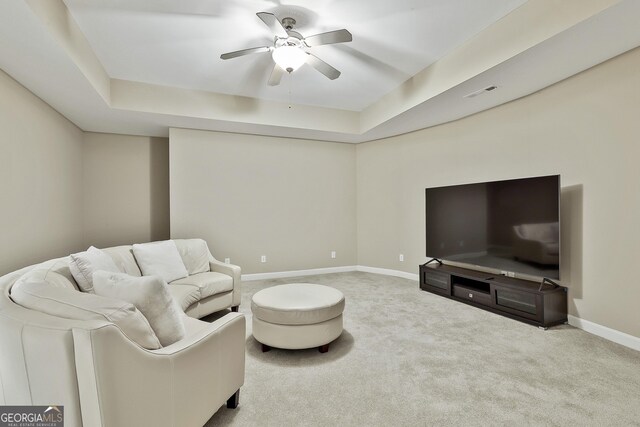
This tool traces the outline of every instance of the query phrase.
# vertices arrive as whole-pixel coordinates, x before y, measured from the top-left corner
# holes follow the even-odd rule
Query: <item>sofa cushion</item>
[[[192,335],[196,334],[202,330],[204,330],[210,327],[210,322],[204,321],[190,317],[185,315],[183,319],[187,335]]]
[[[104,271],[97,271],[93,275],[95,291],[98,295],[119,299],[134,304],[146,318],[163,346],[169,345],[185,337],[185,329],[182,319],[183,314],[178,304],[170,294],[166,282],[158,276],[150,276],[136,277],[121,273],[115,273]]]
[[[200,292],[200,299],[221,293],[228,292],[233,290],[233,280],[230,276],[216,272],[205,272],[203,273],[196,274],[171,282],[169,286],[180,285],[192,285],[197,287]]]
[[[167,283],[182,278],[187,277],[188,273],[182,260],[175,243],[170,240],[164,241],[141,244],[134,244],[132,248],[135,258],[144,276],[159,276]]]
[[[180,306],[184,312],[188,307],[197,302],[201,299],[200,294],[201,296],[200,290],[197,286],[193,285],[185,284],[175,284],[173,283],[168,286],[169,292]]]
[[[70,270],[69,266],[70,260],[70,256],[66,256],[66,257],[49,260],[38,265],[37,268],[45,268],[50,271],[59,274],[63,276],[71,282],[75,289],[80,289],[77,284]]]
[[[161,345],[152,328],[147,320],[136,307],[129,303],[123,301],[68,289],[54,287],[47,283],[17,282],[11,287],[11,298],[18,304],[24,307],[58,317],[79,320],[106,320],[113,323],[130,339],[146,349],[159,349]]]
[[[101,249],[111,257],[121,272],[128,274],[132,276],[140,277],[142,274],[134,256],[131,245],[126,245],[122,246],[119,246]]]
[[[210,271],[209,259],[210,253],[206,242],[202,239],[174,239],[174,241],[189,275]]]
[[[101,250],[92,246],[86,251],[70,255],[69,268],[80,289],[86,292],[93,293],[93,281],[92,276],[95,271],[100,270],[115,272],[119,272],[118,268],[111,257]]]
[[[64,276],[56,272],[46,268],[34,268],[16,280],[13,286],[21,285],[23,283],[46,283],[54,287],[78,291],[77,286]]]

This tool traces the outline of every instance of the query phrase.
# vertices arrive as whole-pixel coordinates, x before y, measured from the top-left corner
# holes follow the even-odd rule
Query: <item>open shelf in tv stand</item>
[[[552,284],[548,285],[526,280],[513,278],[444,264],[422,264],[420,268],[420,289],[439,295],[543,328],[546,328],[567,322],[567,288]]]

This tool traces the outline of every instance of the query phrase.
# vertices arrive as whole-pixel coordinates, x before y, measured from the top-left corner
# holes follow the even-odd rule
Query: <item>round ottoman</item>
[[[252,320],[253,334],[256,340],[262,344],[262,352],[269,351],[271,347],[286,349],[302,349],[318,347],[321,353],[327,352],[332,341],[339,337],[343,329],[343,319],[342,315],[345,304],[344,295],[338,290],[327,286],[303,283],[295,283],[275,286],[261,290],[253,295],[251,307],[253,315]]]

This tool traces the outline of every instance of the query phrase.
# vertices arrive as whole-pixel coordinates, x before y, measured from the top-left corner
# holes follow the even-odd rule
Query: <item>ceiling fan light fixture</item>
[[[290,73],[296,70],[306,62],[307,55],[301,48],[297,46],[284,45],[275,48],[272,53],[272,57],[275,63],[283,69]]]
[[[267,85],[272,86],[277,86],[285,72],[292,73],[305,63],[331,80],[338,78],[342,73],[319,58],[308,50],[313,47],[341,43],[351,42],[353,38],[351,33],[345,29],[334,30],[305,37],[293,29],[297,20],[288,16],[280,20],[272,12],[257,12],[257,17],[274,33],[273,46],[262,46],[224,53],[220,56],[221,60],[226,60],[256,53],[271,52],[274,64]]]

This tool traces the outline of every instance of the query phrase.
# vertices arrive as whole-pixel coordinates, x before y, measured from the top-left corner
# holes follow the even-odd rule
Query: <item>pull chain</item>
[[[288,108],[291,109],[292,109],[291,100],[291,95],[292,89],[291,91],[292,83],[292,73],[288,73]]]

